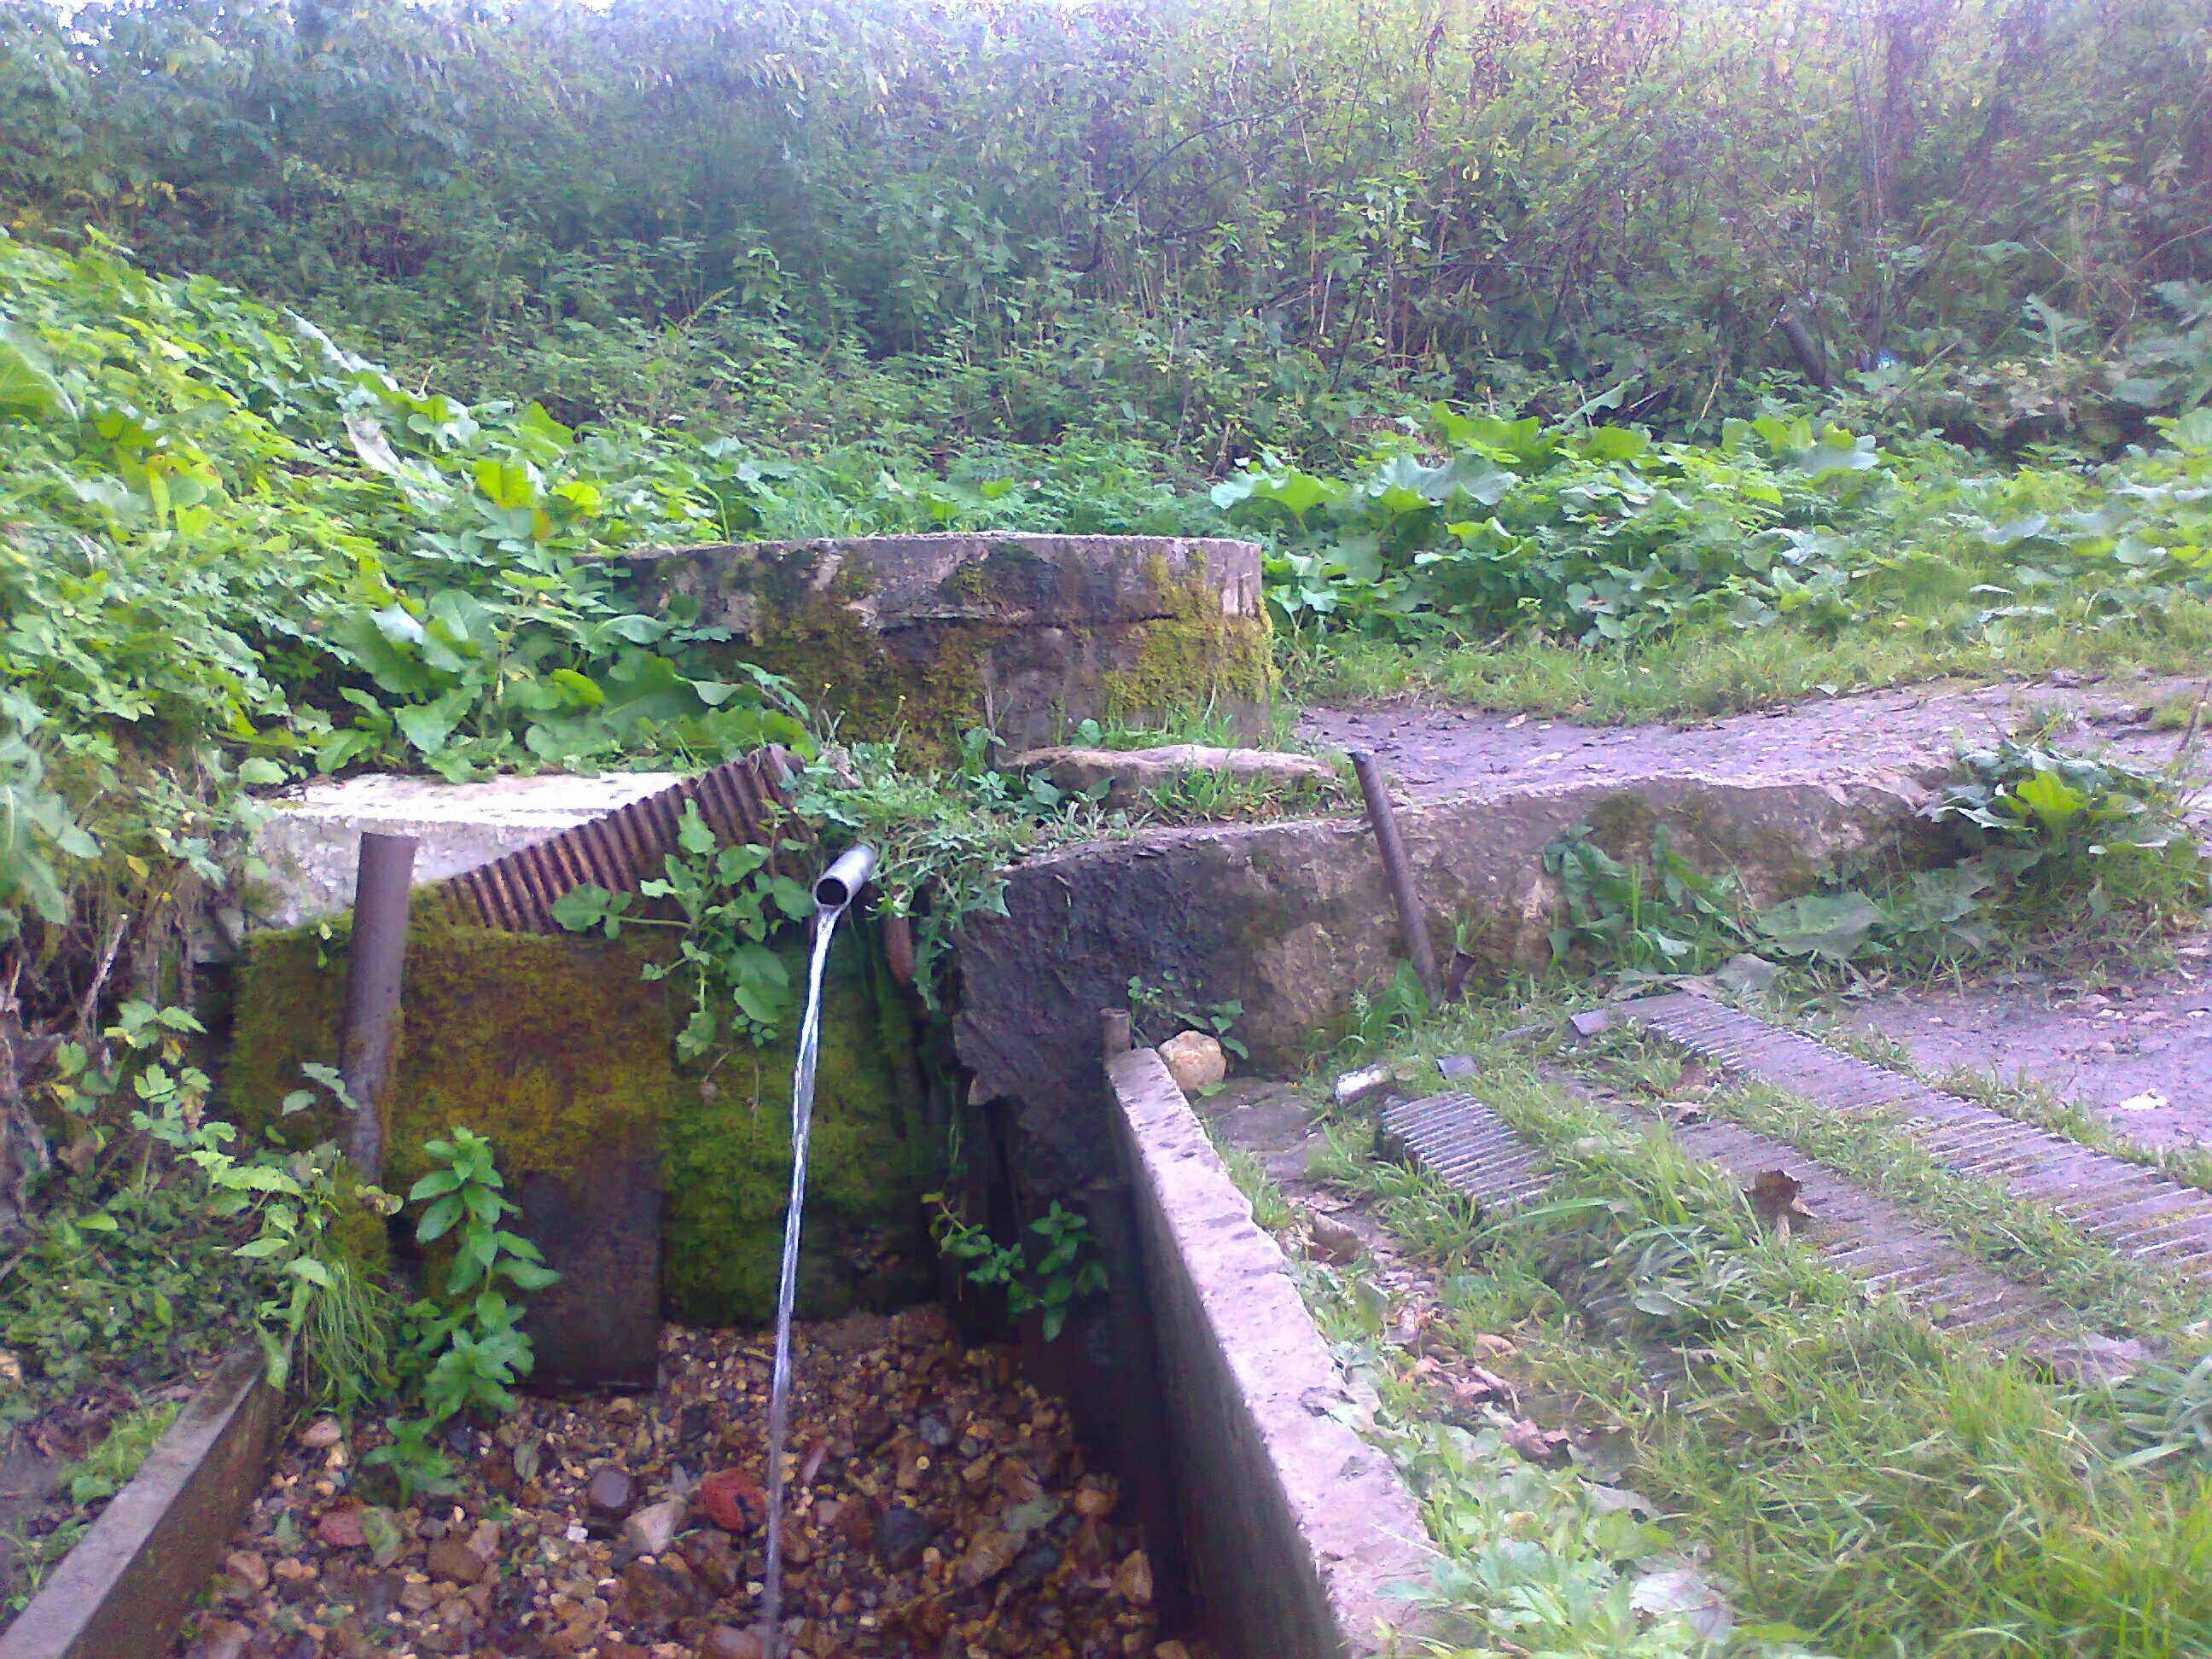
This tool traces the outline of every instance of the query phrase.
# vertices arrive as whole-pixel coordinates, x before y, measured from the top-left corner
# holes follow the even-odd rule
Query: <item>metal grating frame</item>
[[[1389,1105],[1379,1118],[1380,1150],[1426,1170],[1493,1214],[1516,1208],[1544,1192],[1553,1180],[1547,1158],[1522,1139],[1493,1110],[1464,1092],[1449,1092]]]
[[[684,780],[674,786],[446,881],[436,888],[450,913],[459,923],[513,932],[558,935],[564,931],[551,915],[553,904],[574,888],[592,884],[612,891],[635,892],[642,882],[663,875],[665,854],[675,848],[685,805],[696,803],[705,823],[725,842],[758,843],[774,835],[810,839],[803,824],[791,816],[783,786],[793,768],[787,750],[769,746]]]
[[[1996,1182],[2015,1197],[2045,1204],[2092,1236],[2136,1259],[2201,1273],[2212,1269],[2212,1194],[2163,1177],[2142,1167],[1829,1048],[1808,1036],[1692,994],[1678,993],[1613,1005],[1612,1012],[1680,1048],[1740,1073],[1844,1112],[1889,1108],[1936,1161],[1954,1173]]]

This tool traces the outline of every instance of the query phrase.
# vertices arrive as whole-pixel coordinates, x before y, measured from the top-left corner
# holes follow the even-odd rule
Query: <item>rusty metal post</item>
[[[1132,1023],[1127,1010],[1107,1009],[1100,1012],[1103,1058],[1109,1062],[1130,1051],[1132,1045]]]
[[[1384,781],[1371,753],[1362,750],[1351,755],[1391,889],[1408,956],[1432,1007],[1443,1006],[1443,988],[1419,897]]]
[[[380,1179],[383,1146],[383,1101],[388,1083],[401,999],[412,872],[418,843],[414,836],[367,831],[361,839],[341,1042],[340,1070],[343,1083],[356,1105],[349,1152],[362,1179],[373,1182]]]
[[[894,982],[904,988],[914,985],[916,970],[915,951],[910,919],[906,914],[883,913],[881,918],[881,937],[888,969]]]

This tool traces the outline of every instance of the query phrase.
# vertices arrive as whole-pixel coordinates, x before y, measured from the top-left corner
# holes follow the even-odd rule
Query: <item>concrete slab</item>
[[[1167,1452],[1182,1513],[1194,1592],[1208,1635],[1231,1659],[1349,1659],[1413,1646],[1411,1609],[1390,1588],[1427,1579],[1431,1555],[1415,1503],[1393,1465],[1342,1419],[1354,1402],[1303,1303],[1276,1241],[1259,1227],[1188,1103],[1154,1051],[1139,1049],[1115,1057],[1107,1067],[1121,1153],[1134,1195],[1167,1419]]]
[[[249,921],[254,926],[289,927],[349,909],[359,840],[364,830],[412,835],[420,842],[413,878],[420,885],[459,875],[675,786],[684,775],[665,772],[632,772],[586,776],[550,775],[456,784],[420,777],[373,774],[317,784],[260,802],[266,814],[254,831],[250,850],[267,872],[255,881]]]
[[[0,1659],[152,1659],[167,1653],[191,1600],[205,1584],[269,1470],[283,1401],[266,1383],[258,1348],[239,1349],[183,1410],[138,1470],[66,1557],[47,1575],[36,1595],[0,1639]]]

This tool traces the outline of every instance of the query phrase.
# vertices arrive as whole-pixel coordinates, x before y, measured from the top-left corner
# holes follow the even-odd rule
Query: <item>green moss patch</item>
[[[669,1012],[663,986],[641,978],[648,957],[631,943],[521,934],[456,926],[421,902],[410,931],[402,1027],[386,1117],[385,1186],[401,1194],[428,1169],[422,1144],[462,1123],[490,1138],[512,1188],[531,1174],[556,1176],[573,1194],[619,1159],[658,1158],[664,1175],[663,1296],[671,1315],[701,1323],[759,1322],[770,1312],[790,1168],[789,1115],[794,1034],[764,1049],[735,1049],[684,1076],[672,1065]],[[836,945],[825,1006],[803,1282],[811,1314],[895,1297],[879,1261],[918,1256],[919,1196],[931,1171],[903,1012],[888,984],[872,928],[849,927]],[[343,924],[326,939],[313,927],[257,936],[247,945],[225,1080],[230,1110],[244,1128],[302,1144],[341,1132],[334,1106],[283,1117],[280,1102],[304,1084],[303,1064],[337,1062],[349,937]],[[804,982],[805,945],[795,937],[782,953],[795,981]]]
[[[1165,718],[1220,708],[1231,713],[1262,708],[1273,700],[1277,684],[1270,627],[1264,608],[1256,617],[1224,614],[1219,592],[1206,575],[1202,554],[1179,576],[1170,570],[1164,556],[1155,554],[1147,561],[1147,575],[1154,591],[1167,599],[1168,616],[1133,626],[1134,664],[1106,676],[1106,713],[1117,719]]]
[[[834,1316],[856,1304],[884,1305],[906,1298],[924,1246],[919,1200],[939,1166],[939,1150],[922,1122],[920,1090],[904,1010],[884,969],[872,926],[848,924],[833,949],[827,981],[800,1277],[800,1309],[808,1317]],[[764,1321],[772,1311],[790,1173],[790,1106],[796,1031],[763,1049],[731,1049],[683,1082],[665,1143],[668,1190],[664,1293],[672,1316],[699,1322]],[[781,953],[795,984],[804,984],[805,946],[794,942]]]

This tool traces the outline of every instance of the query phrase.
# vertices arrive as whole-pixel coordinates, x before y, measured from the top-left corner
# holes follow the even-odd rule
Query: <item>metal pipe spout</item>
[[[814,884],[813,895],[817,906],[825,910],[843,911],[867,883],[876,866],[877,854],[873,848],[858,843],[844,852],[823,872]]]

